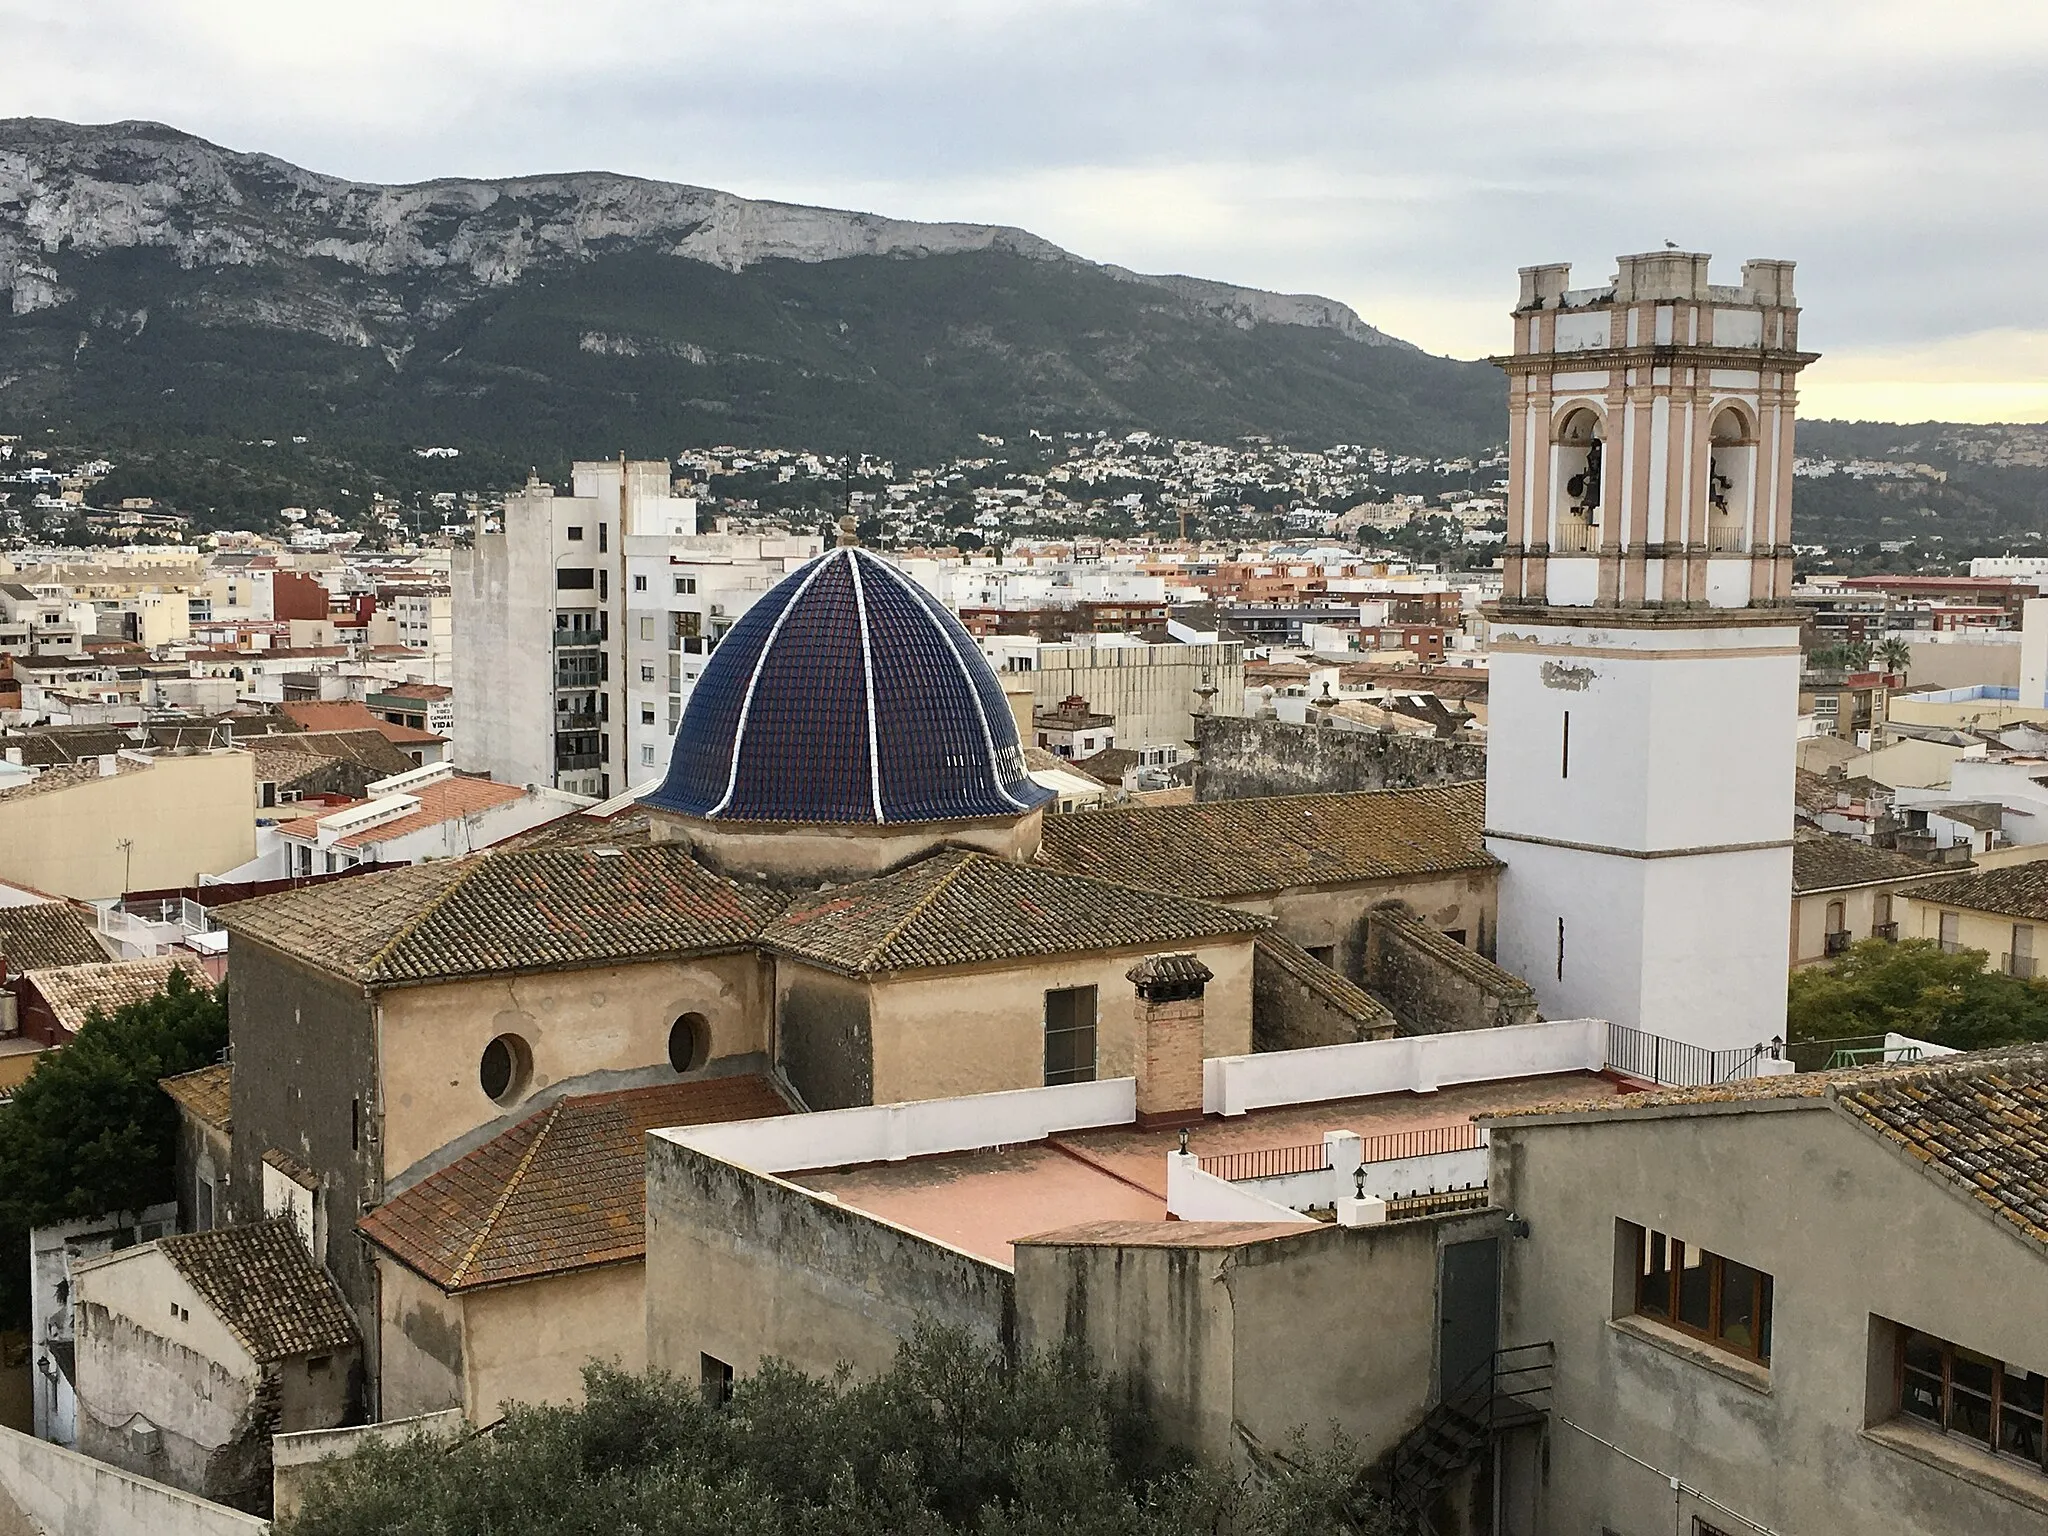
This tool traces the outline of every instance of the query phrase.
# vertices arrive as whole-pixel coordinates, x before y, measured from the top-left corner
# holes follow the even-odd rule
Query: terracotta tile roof
[[[109,954],[96,939],[94,920],[82,909],[67,901],[45,901],[22,906],[0,907],[0,973],[106,962]]]
[[[240,1343],[261,1363],[348,1349],[357,1344],[357,1329],[331,1281],[313,1262],[301,1238],[287,1218],[276,1218],[161,1239],[160,1250],[205,1300]]]
[[[314,757],[322,767],[339,758],[392,774],[408,771],[417,766],[377,730],[359,730],[295,732],[247,739],[238,743],[257,757],[256,778],[285,783],[312,770],[297,760]],[[275,761],[283,771],[272,771],[270,764]]]
[[[394,744],[416,745],[426,743],[439,743],[445,739],[437,734],[390,723],[377,716],[362,703],[355,701],[289,701],[280,705],[280,712],[307,731],[374,730]]]
[[[119,1008],[156,997],[175,968],[184,970],[197,986],[210,988],[214,985],[194,956],[182,954],[130,961],[96,963],[31,971],[26,977],[62,1027],[75,1035],[95,1009],[109,1015]]]
[[[1291,979],[1307,988],[1319,1000],[1355,1022],[1364,1030],[1397,1029],[1398,1022],[1390,1010],[1366,990],[1276,932],[1266,932],[1256,939],[1258,963],[1271,964]]]
[[[645,1250],[645,1135],[654,1128],[769,1117],[791,1112],[766,1078],[751,1075],[672,1083],[597,1095],[567,1097],[527,1118],[451,1165],[423,1179],[366,1215],[358,1227],[371,1241],[448,1292],[643,1258]]]
[[[94,783],[105,777],[96,761],[81,764],[56,766],[43,769],[36,777],[12,787],[0,787],[0,804],[10,804]],[[117,759],[116,777],[147,771],[154,764],[124,756]]]
[[[1184,944],[1202,939],[1255,934],[1266,928],[1266,921],[1218,905],[955,850],[930,857],[898,873],[801,896],[761,932],[763,947],[851,975],[977,963],[1031,956]]]
[[[526,791],[520,786],[456,776],[402,792],[420,801],[419,809],[409,815],[378,824],[335,840],[334,846],[357,849],[384,842],[501,805],[513,803],[525,797]],[[370,803],[366,800],[320,807],[317,813],[279,824],[279,834],[312,840],[318,838],[321,818]]]
[[[179,1104],[207,1126],[224,1134],[231,1132],[231,1099],[232,1065],[223,1063],[160,1080],[159,1085]]]
[[[599,847],[506,848],[277,893],[214,910],[235,939],[252,939],[368,987],[474,975],[720,951],[748,945],[782,899],[712,875],[675,844],[607,850]]]
[[[1110,748],[1083,759],[1076,759],[1062,765],[1111,787],[1121,787],[1124,773],[1141,762],[1141,754],[1134,750]]]
[[[1014,1240],[1014,1247],[1091,1246],[1229,1250],[1253,1243],[1298,1237],[1321,1228],[1298,1223],[1109,1220],[1085,1223]]]
[[[1936,867],[1894,852],[1868,847],[1853,840],[1821,834],[1803,834],[1795,840],[1793,851],[1793,891],[1800,894],[1880,883],[1920,880],[1942,873]]]
[[[2048,1046],[1948,1057],[1842,1084],[1837,1089],[1838,1107],[1908,1153],[2034,1241],[2048,1248]]]
[[[1225,898],[1299,887],[1351,883],[1442,871],[1499,867],[1483,846],[1484,784],[1476,782],[1422,789],[1291,796],[1086,811],[1046,819],[1040,862],[1052,867],[1196,897]]]
[[[1922,885],[1910,892],[1914,900],[2039,921],[2048,920],[2048,861],[2036,861],[1977,871]]]
[[[652,819],[646,811],[636,806],[608,817],[594,816],[585,811],[573,812],[509,838],[497,846],[501,848],[641,847],[650,846]]]

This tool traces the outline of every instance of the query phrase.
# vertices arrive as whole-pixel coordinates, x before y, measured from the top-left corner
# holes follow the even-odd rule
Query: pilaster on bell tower
[[[1667,604],[1735,607],[1785,600],[1792,581],[1790,517],[1795,379],[1813,356],[1797,350],[1798,315],[1789,261],[1748,261],[1738,287],[1711,284],[1704,254],[1669,251],[1620,257],[1616,276],[1601,288],[1571,289],[1569,265],[1523,267],[1512,352],[1494,359],[1510,380],[1510,478],[1504,602],[1606,607]]]
[[[1510,484],[1503,598],[1491,610],[1487,841],[1502,861],[1498,958],[1533,984],[1549,1017],[1596,1016],[1714,1049],[1752,1046],[1784,1031],[1799,617],[1789,606],[1795,378],[1814,355],[1798,351],[1791,262],[1746,262],[1739,287],[1711,284],[1706,255],[1672,250],[1619,258],[1616,276],[1602,288],[1571,289],[1568,265],[1522,268],[1512,351],[1494,360],[1510,378]]]

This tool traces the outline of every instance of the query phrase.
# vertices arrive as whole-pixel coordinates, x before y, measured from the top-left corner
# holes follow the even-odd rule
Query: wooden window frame
[[[1895,1324],[1892,1416],[1997,1457],[2004,1462],[2048,1475],[2048,1415],[2037,1415],[2026,1409],[2011,1410],[2026,1418],[2037,1420],[2036,1431],[2042,1455],[2033,1461],[2003,1447],[2003,1419],[2006,1412],[2005,1385],[2010,1363],[1903,1324]],[[1984,1357],[1992,1366],[1987,1440],[1952,1426],[1955,1352],[1959,1347]],[[1941,1358],[1940,1396],[1937,1406],[1938,1418],[1932,1420],[1905,1407],[1908,1340],[1916,1333],[1939,1347]]]
[[[1709,1321],[1704,1329],[1683,1321],[1678,1307],[1687,1244],[1681,1240],[1638,1226],[1635,1230],[1633,1313],[1768,1369],[1774,1318],[1774,1278],[1763,1270],[1691,1244],[1707,1271]],[[1747,1348],[1723,1335],[1723,1302],[1726,1267],[1731,1262],[1753,1274],[1750,1317],[1755,1346]],[[1650,1239],[1661,1236],[1667,1244],[1664,1313],[1648,1311],[1644,1306],[1650,1279],[1646,1269]]]
[[[1045,1086],[1097,1081],[1099,1073],[1099,1057],[1100,1001],[1098,989],[1094,984],[1074,987],[1046,989],[1044,1010]],[[1087,1067],[1068,1067],[1055,1072],[1052,1066],[1052,1042],[1056,1036],[1087,1037]],[[1070,1024],[1056,1029],[1053,1022],[1053,997],[1086,996],[1088,1018],[1086,1025]]]

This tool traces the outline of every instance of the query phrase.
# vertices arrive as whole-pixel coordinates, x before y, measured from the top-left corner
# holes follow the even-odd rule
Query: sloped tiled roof
[[[30,971],[26,977],[62,1027],[75,1035],[95,1009],[109,1015],[121,1007],[149,1000],[158,994],[174,969],[183,969],[197,986],[211,988],[213,983],[194,956],[181,954],[129,961],[96,963]]]
[[[1040,862],[1055,868],[1197,897],[1218,898],[1499,865],[1483,846],[1484,784],[1474,782],[1422,789],[1276,797],[1086,811],[1046,819]]]
[[[224,1134],[231,1132],[231,1099],[232,1065],[221,1063],[160,1080],[160,1086],[178,1103],[209,1127]]]
[[[365,1236],[408,1266],[450,1292],[642,1258],[645,1250],[645,1136],[651,1129],[768,1117],[788,1113],[790,1109],[765,1078],[750,1075],[665,1084],[604,1094],[568,1097],[536,1113],[371,1211],[358,1225]]]
[[[935,855],[892,875],[832,888],[801,897],[763,929],[761,943],[772,950],[849,974],[949,966],[1032,956],[1135,948],[1258,933],[1266,921],[1213,904],[956,850]]]
[[[1965,874],[1920,886],[1911,893],[1916,900],[2025,919],[2048,921],[2048,861],[2033,861]]]
[[[0,969],[16,972],[53,967],[101,963],[109,960],[108,952],[96,939],[94,922],[81,908],[67,901],[49,901],[0,909]]]
[[[2034,1241],[2048,1248],[2048,1045],[1952,1057],[1867,1077],[1839,1086],[1837,1102],[1843,1110],[1907,1152]]]
[[[380,718],[359,701],[287,701],[279,706],[281,713],[307,731],[337,731],[374,730],[394,744],[419,744],[440,742],[446,739],[434,733],[394,724]]]
[[[1853,840],[1821,834],[1805,834],[1795,840],[1793,852],[1793,890],[1799,894],[1871,884],[1921,879],[1940,872],[1928,864],[1894,852],[1868,847]]]
[[[330,1353],[354,1346],[359,1335],[330,1279],[314,1264],[300,1236],[286,1218],[275,1218],[160,1239],[161,1251],[203,1298],[258,1363],[266,1363],[311,1354]]]
[[[1319,1001],[1355,1022],[1364,1032],[1397,1028],[1398,1021],[1386,1006],[1344,975],[1308,954],[1303,948],[1275,932],[1266,932],[1256,939],[1258,962],[1272,965],[1291,979],[1307,988]]]
[[[679,845],[611,849],[591,847],[495,849],[458,860],[434,862],[266,896],[214,909],[235,939],[252,939],[366,986],[392,985],[498,972],[644,959],[733,948],[748,944],[781,900],[714,875],[694,862]]]

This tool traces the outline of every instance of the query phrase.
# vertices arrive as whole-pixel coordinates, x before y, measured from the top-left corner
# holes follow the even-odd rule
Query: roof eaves
[[[465,1274],[477,1260],[507,1207],[515,1196],[561,1115],[567,1100],[558,1100],[547,1112],[545,1121],[539,1126],[518,1164],[500,1192],[490,1211],[479,1225],[476,1236],[461,1260],[451,1269],[448,1289],[461,1288]]]

